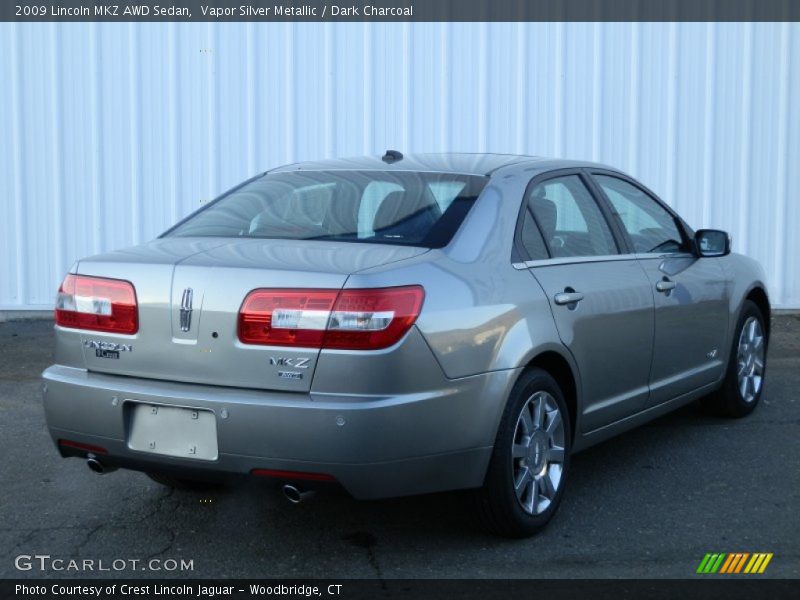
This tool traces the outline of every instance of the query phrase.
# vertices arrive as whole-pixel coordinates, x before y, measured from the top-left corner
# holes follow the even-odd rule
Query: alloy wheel
[[[744,323],[739,339],[737,355],[737,374],[739,391],[743,400],[747,403],[753,402],[758,396],[763,382],[765,350],[764,336],[760,322],[756,317],[751,316]]]
[[[561,412],[557,403],[553,396],[543,391],[537,391],[524,404],[517,421],[513,440],[512,461],[513,484],[517,499],[525,512],[532,515],[541,514],[551,505],[561,482],[565,457],[565,428]]]

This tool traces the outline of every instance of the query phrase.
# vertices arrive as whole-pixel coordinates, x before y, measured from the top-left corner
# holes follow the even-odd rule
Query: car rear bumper
[[[500,371],[449,381],[441,390],[390,397],[267,392],[150,380],[94,373],[55,364],[44,372],[44,405],[51,438],[98,446],[108,451],[98,457],[111,466],[213,477],[250,474],[257,469],[329,474],[356,498],[380,498],[481,486],[491,453],[504,399],[518,372]],[[161,406],[176,406],[213,411],[219,452],[215,461],[161,455],[129,448],[131,408],[137,403]],[[59,448],[64,456],[86,454],[77,449]]]

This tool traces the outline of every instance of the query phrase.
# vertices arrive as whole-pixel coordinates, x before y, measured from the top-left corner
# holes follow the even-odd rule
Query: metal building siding
[[[49,308],[63,273],[79,257],[148,240],[197,206],[252,174],[283,163],[313,158],[379,153],[388,147],[409,151],[492,151],[593,159],[623,168],[658,192],[695,227],[710,226],[731,230],[735,249],[757,258],[765,266],[775,306],[800,307],[800,206],[796,197],[800,168],[800,25],[785,23],[594,23],[206,24],[18,24],[0,23],[0,284],[0,309]]]

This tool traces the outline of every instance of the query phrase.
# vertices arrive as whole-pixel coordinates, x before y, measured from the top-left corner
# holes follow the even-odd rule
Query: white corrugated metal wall
[[[63,272],[79,257],[148,240],[208,199],[254,173],[290,161],[381,152],[389,147],[409,151],[492,151],[592,159],[618,166],[644,181],[680,211],[693,226],[718,226],[732,232],[736,250],[758,258],[766,268],[774,304],[800,308],[800,206],[797,201],[800,167],[800,23],[706,23],[493,24],[415,23],[371,24],[4,24],[0,31],[0,310],[50,308]]]

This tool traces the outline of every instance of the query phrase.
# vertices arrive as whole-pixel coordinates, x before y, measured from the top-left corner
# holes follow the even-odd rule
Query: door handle
[[[565,292],[557,293],[554,297],[554,302],[558,305],[566,305],[575,304],[581,301],[584,297],[584,293],[574,292]]]
[[[677,284],[674,282],[665,278],[664,279],[656,283],[656,290],[659,292],[668,292],[676,288]]]

